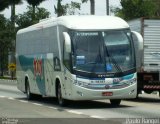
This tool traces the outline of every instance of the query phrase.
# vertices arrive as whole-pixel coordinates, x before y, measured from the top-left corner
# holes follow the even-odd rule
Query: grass
[[[3,79],[12,80],[12,79],[13,78],[9,77],[0,76],[0,79]],[[17,79],[14,77],[13,80],[15,80]]]

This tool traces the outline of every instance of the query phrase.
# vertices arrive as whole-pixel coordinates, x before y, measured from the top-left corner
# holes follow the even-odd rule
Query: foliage
[[[6,0],[0,0],[0,11],[2,11],[9,6],[9,2]]]
[[[22,3],[22,0],[1,0],[0,7],[1,10],[4,10],[6,7],[11,6],[11,20],[6,30],[3,31],[5,32],[0,31],[2,32],[1,37],[1,43],[2,41],[1,46],[2,47],[1,50],[4,47],[3,51],[1,51],[1,60],[2,58],[1,65],[1,71],[3,76],[3,68],[5,67],[4,63],[5,65],[6,61],[9,61],[5,58],[8,57],[8,50],[9,50],[7,46],[6,47],[7,42],[11,42],[9,43],[11,48],[10,51],[13,51],[9,53],[11,53],[11,57],[10,62],[14,62],[15,64],[15,59],[14,55],[15,51],[15,38],[16,34],[15,23],[15,15],[16,17],[15,10],[15,5]]]
[[[37,6],[44,1],[46,0],[26,0],[28,3],[29,4],[33,6]]]
[[[160,0],[152,0],[152,1],[155,5],[156,8],[155,17],[160,17]]]
[[[95,14],[95,0],[90,0],[90,14],[93,15]],[[81,0],[83,2],[81,3],[85,3],[89,1],[87,0]]]
[[[75,15],[75,13],[77,9],[80,10],[81,8],[81,4],[80,3],[71,1],[71,3],[69,4],[67,3],[64,8],[65,8],[65,15],[68,15],[66,14],[71,15]]]
[[[64,5],[61,4],[62,0],[58,0],[57,2],[57,6],[58,7],[54,6],[55,10],[55,15],[56,13],[58,17],[64,15],[74,15],[77,9],[80,10],[81,6],[81,4],[80,3],[71,1],[70,5],[69,3],[68,3]]]
[[[13,24],[13,28],[15,25],[15,14],[16,16],[15,11],[15,5],[22,3],[22,0],[6,0],[9,1],[9,5],[11,5],[11,21]]]
[[[35,15],[36,11],[36,7],[41,3],[46,0],[26,0],[30,6],[31,5],[33,7],[31,15],[32,15],[32,20],[34,24],[34,21],[36,21]]]
[[[0,76],[0,79],[12,80],[16,80],[16,77],[11,78],[11,77]]]
[[[57,2],[57,6],[58,7],[54,6],[55,11],[55,15],[56,13],[58,17],[64,15],[65,15],[66,12],[64,11],[66,10],[65,6],[61,4],[62,0],[58,0]]]
[[[14,24],[15,19],[14,21],[15,17],[15,5],[18,4],[22,3],[22,0],[0,0],[0,11],[2,11],[6,8],[10,6],[11,6],[11,20],[13,24]]]
[[[82,3],[88,2],[88,0],[82,0]]]
[[[43,19],[48,18],[50,14],[45,8],[41,8],[37,7],[35,9],[35,17],[34,22],[32,21],[33,19],[32,20],[33,16],[32,15],[33,7],[29,6],[27,8],[27,12],[22,13],[24,14],[19,14],[16,18],[16,24],[18,25],[18,29],[24,28],[39,22],[39,20]]]
[[[122,8],[118,8],[114,9],[115,15],[119,16],[127,20],[130,20],[135,18],[144,17],[152,17],[154,14],[156,10],[155,4],[154,4],[152,0],[121,0],[121,3],[120,1]]]
[[[3,76],[4,69],[5,70],[7,70],[8,66],[8,54],[9,50],[13,49],[12,48],[12,42],[11,42],[15,37],[14,38],[15,34],[12,30],[11,22],[8,20],[2,15],[0,15],[0,64],[1,76]]]

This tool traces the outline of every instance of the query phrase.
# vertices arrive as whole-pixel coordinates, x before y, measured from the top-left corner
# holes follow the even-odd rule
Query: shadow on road
[[[122,108],[133,107],[131,106],[121,105],[117,107],[116,106],[112,106],[108,100],[104,101],[100,102],[102,101],[67,101],[67,105],[64,108],[77,109],[96,109],[105,108],[109,109],[118,108]],[[44,97],[46,98],[38,97],[35,99],[30,101],[30,102],[34,102],[49,106],[54,106],[59,108],[63,108],[62,107],[59,106],[56,98]],[[18,98],[18,100],[20,100],[29,101],[26,98]]]
[[[135,99],[130,99],[125,101],[139,102],[144,103],[160,103],[160,98],[156,97],[158,98],[145,97],[143,97],[139,96],[139,97]]]

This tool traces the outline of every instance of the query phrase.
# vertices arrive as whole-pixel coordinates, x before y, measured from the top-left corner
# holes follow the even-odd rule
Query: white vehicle
[[[18,89],[27,94],[28,99],[34,98],[35,93],[44,96],[50,96],[57,97],[60,105],[64,105],[67,100],[91,100],[110,99],[111,104],[115,105],[119,105],[122,99],[135,98],[137,94],[137,87],[136,64],[134,48],[131,31],[128,24],[123,20],[117,17],[105,16],[63,16],[65,17],[51,18],[29,27],[18,31],[17,36],[16,48],[17,68],[17,75]],[[133,36],[140,40],[137,34],[133,32]]]

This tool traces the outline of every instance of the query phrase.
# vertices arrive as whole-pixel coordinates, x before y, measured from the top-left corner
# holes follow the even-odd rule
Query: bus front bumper
[[[119,89],[108,89],[98,90],[96,89],[92,90],[94,89],[89,89],[75,85],[73,85],[72,90],[71,100],[94,100],[111,99],[127,99],[136,98],[137,94],[137,83],[135,83],[127,87]]]

